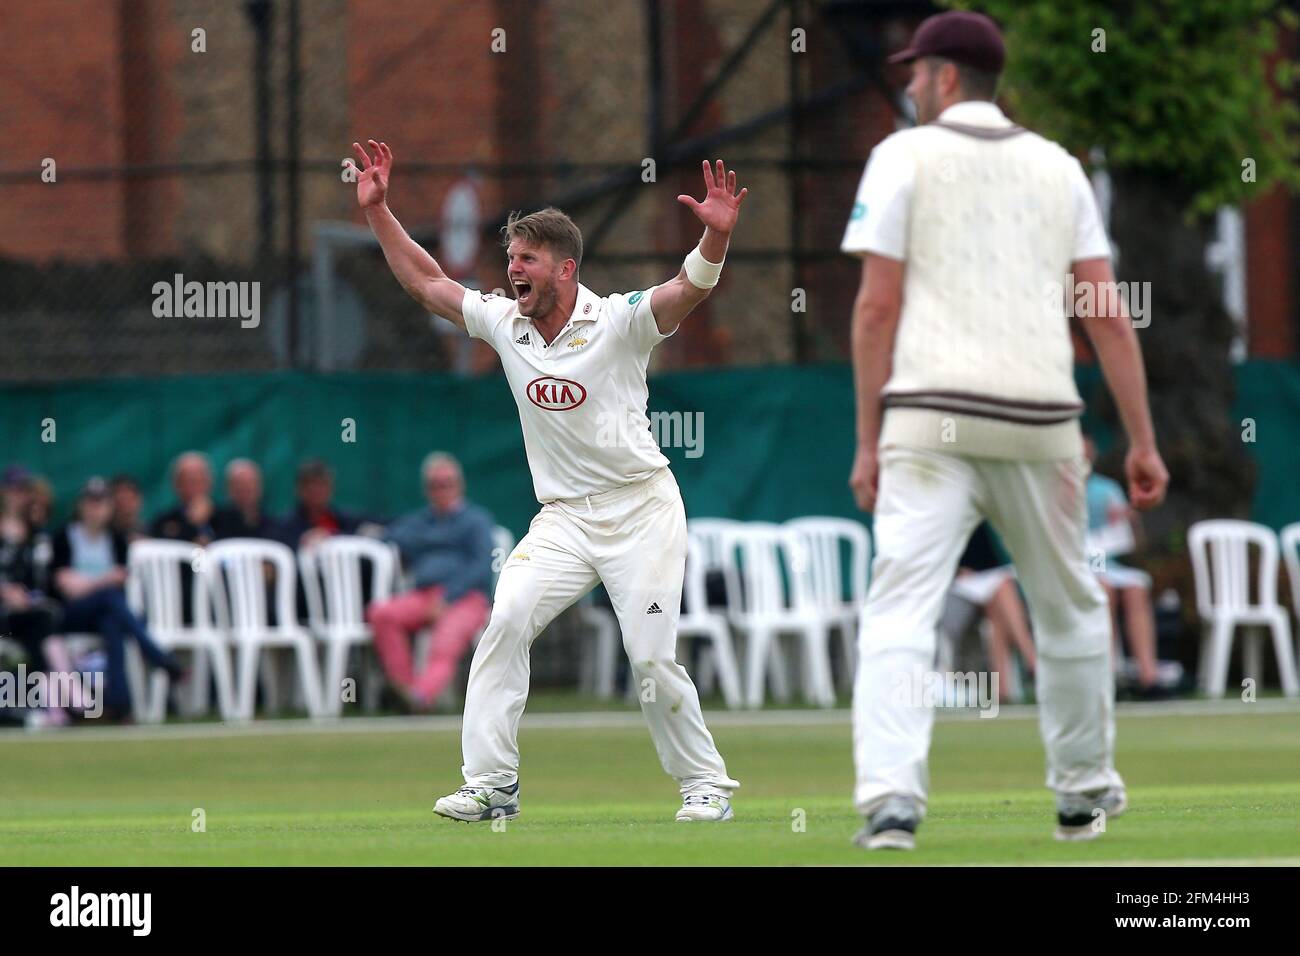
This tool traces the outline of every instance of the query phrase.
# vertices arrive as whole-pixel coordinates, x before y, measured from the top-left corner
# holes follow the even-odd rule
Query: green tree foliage
[[[1190,212],[1207,212],[1221,205],[1252,199],[1271,183],[1300,188],[1300,107],[1287,95],[1300,77],[1296,64],[1276,55],[1279,27],[1296,25],[1296,14],[1273,0],[981,0],[950,5],[980,10],[1003,25],[1009,49],[1003,96],[1022,122],[1079,154],[1101,146],[1110,168],[1139,170],[1159,177],[1185,197]],[[1255,183],[1243,178],[1243,161],[1255,161]]]

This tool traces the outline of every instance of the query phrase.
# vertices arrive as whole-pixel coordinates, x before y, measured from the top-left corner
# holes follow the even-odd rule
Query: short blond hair
[[[575,262],[575,273],[582,262],[582,236],[577,226],[561,209],[548,207],[526,215],[512,211],[502,231],[504,247],[508,247],[511,241],[519,239],[531,245],[546,247],[561,261],[572,258]]]

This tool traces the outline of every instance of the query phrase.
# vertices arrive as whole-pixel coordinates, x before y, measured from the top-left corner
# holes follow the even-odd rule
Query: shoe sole
[[[712,820],[695,817],[679,815],[675,817],[676,822],[707,822],[719,823],[732,821],[734,818],[734,812],[732,808],[728,807],[723,816],[716,820]]]
[[[915,850],[915,834],[905,830],[884,830],[877,833],[871,834],[865,841],[865,848],[869,850],[887,849],[892,850]]]
[[[510,807],[499,807],[484,811],[476,815],[461,814],[457,812],[439,808],[435,806],[433,812],[442,817],[460,822],[472,823],[477,822],[490,822],[498,820],[513,820],[521,814],[518,806]]]

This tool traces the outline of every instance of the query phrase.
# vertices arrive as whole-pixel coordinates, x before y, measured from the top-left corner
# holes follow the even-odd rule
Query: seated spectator
[[[183,677],[183,670],[175,658],[153,640],[142,621],[128,607],[123,587],[127,577],[126,562],[127,544],[125,538],[110,530],[111,508],[108,485],[100,477],[89,478],[78,497],[77,518],[55,536],[51,571],[58,596],[64,602],[62,626],[65,632],[95,632],[105,639],[106,662],[104,716],[124,720],[130,718],[131,702],[125,659],[126,639],[135,638],[147,663],[166,670],[175,680]]]
[[[1018,588],[1013,567],[1004,561],[997,551],[990,528],[986,522],[976,527],[959,562],[958,574],[952,589],[953,593],[980,608],[989,622],[989,670],[998,675],[998,691],[1000,702],[1007,702],[1011,700],[1009,676],[1013,663],[1010,655],[1013,647],[1019,652],[1032,679],[1036,666],[1035,648],[1025,607]]]
[[[308,547],[333,534],[356,534],[362,525],[361,519],[333,508],[333,473],[326,463],[318,459],[309,459],[300,464],[297,474],[296,486],[297,506],[280,525],[279,538],[296,551],[304,547]]]
[[[225,468],[226,495],[231,503],[215,512],[212,521],[215,538],[275,538],[275,524],[265,513],[262,508],[263,487],[261,469],[249,459],[233,459]]]
[[[1120,636],[1119,613],[1123,611],[1123,631],[1137,667],[1140,693],[1151,695],[1158,694],[1158,667],[1156,654],[1155,618],[1151,600],[1151,577],[1141,570],[1127,567],[1106,553],[1103,569],[1096,574],[1110,601],[1114,636],[1118,652]],[[1115,480],[1095,472],[1089,474],[1086,486],[1088,525],[1090,536],[1099,532],[1119,532],[1118,537],[1126,539],[1126,551],[1141,538],[1141,526],[1137,512],[1131,507],[1122,486]],[[1096,446],[1091,436],[1084,436],[1085,451],[1090,463],[1096,459]]]
[[[31,476],[23,466],[13,465],[6,469],[0,481],[0,632],[21,644],[32,673],[46,674],[53,670],[71,672],[71,663],[65,647],[58,637],[61,615],[58,605],[44,593],[45,561],[39,553],[40,547],[29,522],[32,488]],[[51,723],[66,723],[68,717],[61,709],[51,708],[48,714]]]
[[[112,478],[109,484],[113,506],[112,531],[122,535],[129,543],[145,536],[145,530],[142,515],[143,498],[139,484],[132,476],[120,474]]]
[[[175,507],[157,517],[149,528],[151,536],[170,540],[191,541],[203,547],[214,538],[212,519],[215,508],[211,497],[212,487],[212,471],[206,455],[193,451],[179,455],[172,465],[171,476],[178,503]]]
[[[32,532],[38,535],[48,532],[53,511],[54,501],[53,487],[49,480],[39,475],[31,475],[30,480],[30,501],[28,513],[28,519]]]
[[[429,506],[399,518],[386,530],[385,539],[397,546],[415,589],[368,608],[377,651],[389,681],[415,710],[428,710],[453,677],[459,661],[488,618],[492,567],[492,520],[487,511],[465,500],[463,475],[459,463],[449,455],[435,452],[426,458],[421,471]],[[427,663],[418,675],[413,672],[411,637],[426,626],[433,629]]]

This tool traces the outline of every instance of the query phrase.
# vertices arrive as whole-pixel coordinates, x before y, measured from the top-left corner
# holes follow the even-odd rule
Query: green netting
[[[296,373],[92,381],[50,386],[0,386],[0,463],[20,461],[52,479],[58,499],[57,515],[63,518],[79,484],[90,474],[132,473],[142,482],[150,515],[171,501],[167,466],[176,453],[193,447],[208,452],[218,470],[233,457],[251,457],[265,468],[267,507],[278,514],[291,504],[294,463],[309,455],[323,457],[336,468],[336,504],[381,518],[418,506],[422,501],[417,472],[422,457],[435,447],[451,451],[464,462],[471,496],[520,535],[536,511],[514,404],[503,379],[401,373],[318,375]],[[859,517],[846,484],[853,451],[852,375],[845,365],[703,370],[665,375],[651,380],[651,412],[702,413],[701,455],[667,447],[691,515],[779,521],[811,513]],[[1238,368],[1238,418],[1254,418],[1257,440],[1247,447],[1261,465],[1253,517],[1276,528],[1300,518],[1300,364],[1255,360]],[[1078,372],[1082,394],[1090,395],[1098,373],[1089,367]],[[355,443],[342,441],[346,418],[355,422]]]

